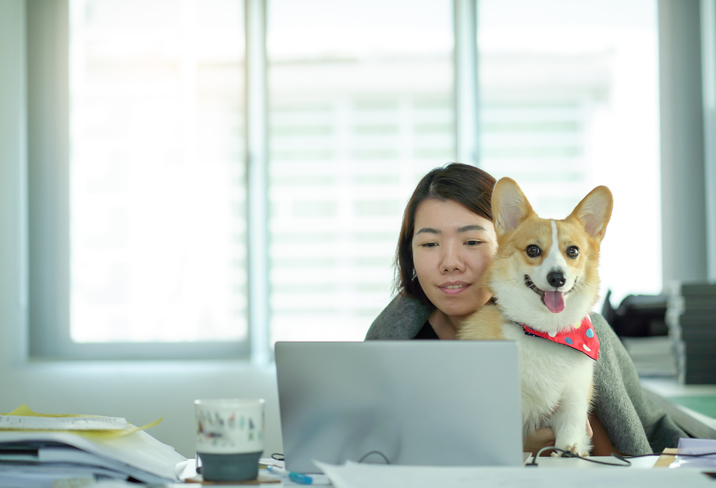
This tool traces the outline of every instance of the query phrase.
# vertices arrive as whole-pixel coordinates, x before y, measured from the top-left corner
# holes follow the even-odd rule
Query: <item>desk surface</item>
[[[588,486],[618,488],[672,488],[676,486],[688,486],[692,488],[712,488],[714,483],[695,469],[680,469],[652,468],[657,457],[635,459],[632,467],[613,467],[596,465],[577,459],[553,458],[543,458],[540,467],[487,467],[479,468],[461,467],[457,468],[361,465],[327,466],[337,488],[446,488],[473,488],[477,486],[499,486],[539,488],[556,486],[582,488]],[[596,457],[592,459],[614,462],[613,458]],[[287,483],[270,485],[275,487],[296,485]],[[592,469],[587,475],[582,469]]]
[[[631,460],[632,466],[628,468],[604,466],[573,458],[545,457],[539,459],[537,468],[530,467],[494,468],[478,468],[460,467],[455,470],[462,470],[462,474],[457,478],[465,478],[479,476],[479,471],[492,472],[490,478],[510,487],[527,487],[534,488],[534,481],[539,486],[556,486],[582,488],[586,486],[605,486],[598,483],[603,478],[609,482],[610,488],[658,488],[665,485],[671,488],[678,485],[683,476],[684,481],[693,481],[693,474],[696,470],[686,468],[677,470],[654,467],[658,460],[658,456],[637,458]],[[408,484],[398,483],[391,484],[388,488],[445,488],[446,484],[414,481]],[[302,486],[288,482],[284,483],[274,481],[269,483],[260,483],[260,486],[279,488]],[[575,470],[590,469],[601,469],[600,474],[580,475],[575,474]],[[631,470],[650,471],[649,476],[629,476],[625,471]],[[654,481],[661,477],[653,471],[661,471],[671,484],[665,483],[654,485]],[[613,457],[592,457],[591,459],[608,463],[620,463]],[[190,488],[202,485],[192,484],[171,484],[165,488]],[[434,474],[429,467],[415,467],[419,470],[429,478]],[[376,488],[373,485],[362,483],[358,479],[355,486]],[[222,485],[226,488],[240,488],[247,485]],[[573,473],[566,478],[557,472],[564,469],[564,474]],[[398,470],[411,468],[403,466],[393,466]],[[464,486],[459,484],[449,484],[449,486]],[[705,486],[716,486],[711,483]],[[452,468],[436,468],[445,470]],[[681,477],[676,471],[682,472]],[[134,485],[126,484],[127,488]],[[698,479],[699,483],[704,480]],[[536,475],[538,469],[540,474]]]
[[[547,469],[553,470],[558,469],[591,469],[595,468],[618,469],[625,469],[622,467],[611,467],[590,462],[574,458],[550,457],[541,457],[538,461],[538,468],[529,467],[499,468],[497,469],[518,470]],[[653,467],[659,458],[657,455],[652,457],[636,458],[631,460],[632,465],[629,469],[648,469]],[[592,457],[591,459],[605,463],[622,464],[620,461],[612,457]],[[285,486],[299,486],[295,484],[285,483],[262,483],[261,486],[272,486],[277,488]],[[176,485],[176,488],[182,487],[186,488],[186,485]]]
[[[682,385],[676,379],[668,378],[645,378],[640,381],[645,392],[652,400],[663,408],[675,422],[681,426],[686,432],[694,437],[716,439],[716,385]]]

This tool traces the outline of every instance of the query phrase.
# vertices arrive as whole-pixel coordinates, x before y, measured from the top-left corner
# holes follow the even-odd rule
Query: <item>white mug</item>
[[[258,462],[263,451],[264,429],[264,399],[235,399],[195,399],[196,435],[196,451],[202,463],[201,473],[206,481],[240,481],[254,479],[258,476]]]

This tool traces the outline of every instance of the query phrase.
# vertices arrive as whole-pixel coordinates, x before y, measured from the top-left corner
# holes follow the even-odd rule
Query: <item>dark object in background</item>
[[[675,282],[669,288],[669,296],[666,320],[674,345],[678,380],[684,384],[716,384],[716,283],[700,282]]]
[[[610,303],[611,290],[608,290],[602,308],[602,315],[612,327],[616,334],[620,337],[640,337],[663,336],[669,335],[665,319],[667,307],[668,296],[664,294],[656,295],[627,295],[615,310]]]

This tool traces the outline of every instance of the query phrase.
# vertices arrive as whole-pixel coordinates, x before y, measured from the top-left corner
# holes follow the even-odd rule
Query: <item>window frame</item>
[[[21,302],[17,305],[28,314],[28,327],[23,323],[22,329],[29,341],[18,347],[29,351],[31,359],[129,359],[270,357],[268,338],[268,289],[266,273],[261,288],[254,288],[256,271],[250,272],[249,340],[242,345],[225,343],[187,344],[147,343],[74,344],[69,341],[69,227],[65,225],[69,220],[67,185],[69,138],[67,121],[68,107],[67,24],[68,0],[34,0],[20,3],[18,8],[24,9],[26,49],[19,55],[26,64],[26,77],[27,117],[17,121],[27,139],[27,155],[22,162],[22,176],[18,182],[23,203],[20,243],[23,250],[21,258],[22,277],[19,283]],[[474,157],[468,161],[479,161],[478,146],[479,127],[477,113],[473,112],[474,132],[466,128],[467,121],[457,113],[470,114],[466,107],[477,106],[478,90],[475,71],[472,84],[475,103],[461,99],[466,92],[457,85],[469,79],[457,72],[455,93],[457,160],[467,161],[465,146],[471,133],[474,137]],[[680,128],[668,124],[674,117],[661,117],[662,156],[661,178],[674,176],[669,168],[684,164],[682,157],[675,163],[664,150],[683,138],[689,148],[696,147],[688,137],[678,138],[671,133]],[[708,215],[716,215],[715,166],[707,164],[714,159],[714,145],[707,145],[706,162],[689,160],[688,165],[705,165],[707,209]],[[658,1],[659,21],[661,25],[659,59],[662,66],[674,55],[667,48],[671,17],[665,14],[672,2]],[[714,37],[714,0],[701,0],[702,43]],[[704,93],[689,93],[699,98],[695,103],[705,109],[706,135],[714,131],[713,94],[705,89]],[[662,215],[662,238],[668,244],[680,234],[674,230],[679,212]],[[702,263],[711,279],[716,275],[716,252],[709,246],[704,260],[699,253],[684,253]],[[704,80],[714,79],[714,53],[705,49],[700,66],[705,67]],[[459,24],[455,21],[455,32],[456,71],[465,68],[458,53],[468,35],[458,35]],[[477,0],[453,0],[454,19],[467,9],[476,10]],[[674,278],[674,270],[685,267],[672,267],[665,251],[662,257],[664,282]],[[675,110],[685,104],[666,104],[677,95],[661,91],[661,106]],[[674,72],[661,71],[661,86],[681,86],[673,81]],[[261,167],[255,164],[249,181],[259,188],[262,176]],[[715,219],[706,219],[707,235],[716,235]],[[262,0],[245,0],[248,8],[264,7]],[[250,251],[252,258],[266,257],[265,251],[258,247]],[[675,198],[662,187],[662,207],[668,208],[665,197]],[[700,140],[703,134],[688,129],[682,129]],[[700,71],[678,75],[690,77],[703,75]],[[251,198],[259,202],[266,199],[253,196],[256,189],[251,187]],[[262,312],[257,307],[261,300],[259,290],[264,294]],[[251,221],[258,221],[262,215],[257,211]],[[255,270],[266,269],[265,262]],[[265,43],[259,43],[258,48],[265,49]],[[689,17],[689,25],[695,24],[693,18]],[[247,39],[247,49],[254,41]]]
[[[28,224],[29,356],[35,359],[93,360],[158,359],[248,359],[257,364],[267,364],[272,358],[269,329],[268,194],[268,170],[266,4],[265,0],[244,0],[245,16],[245,127],[246,149],[244,155],[247,187],[248,311],[249,332],[246,341],[196,342],[182,343],[150,342],[76,343],[70,339],[70,296],[69,171],[70,159],[69,124],[69,0],[26,2],[28,105]],[[452,0],[454,51],[456,160],[478,164],[477,90],[477,0]]]
[[[259,285],[250,281],[249,330],[245,341],[74,343],[70,336],[70,234],[69,179],[70,157],[69,117],[69,0],[51,0],[43,2],[26,2],[27,75],[28,83],[28,299],[29,357],[35,359],[94,360],[161,359],[248,359],[254,356],[265,361],[266,355],[258,351],[269,350],[261,337],[260,317],[254,306]],[[259,40],[265,24],[263,2],[256,0],[246,0],[246,9],[254,14],[254,24],[259,35],[246,36],[246,56],[254,58],[263,45]],[[261,202],[260,172],[265,166],[265,153],[247,143],[245,159],[253,161],[249,191],[260,193],[251,198],[256,202]],[[247,96],[265,97],[265,87],[261,86],[259,77],[257,87],[247,87]],[[251,241],[249,252],[253,260],[260,261],[259,243]],[[256,224],[258,211],[254,208],[249,216]],[[256,131],[256,122],[252,122],[252,131]],[[256,77],[250,80],[246,82],[257,83]]]

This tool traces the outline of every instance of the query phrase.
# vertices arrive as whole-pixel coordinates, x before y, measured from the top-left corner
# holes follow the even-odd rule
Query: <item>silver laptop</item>
[[[436,466],[519,465],[523,463],[517,350],[515,342],[497,341],[368,341],[364,342],[277,342],[275,349],[280,413],[285,461],[288,470],[307,473],[319,472],[313,460],[342,465],[345,461]]]

